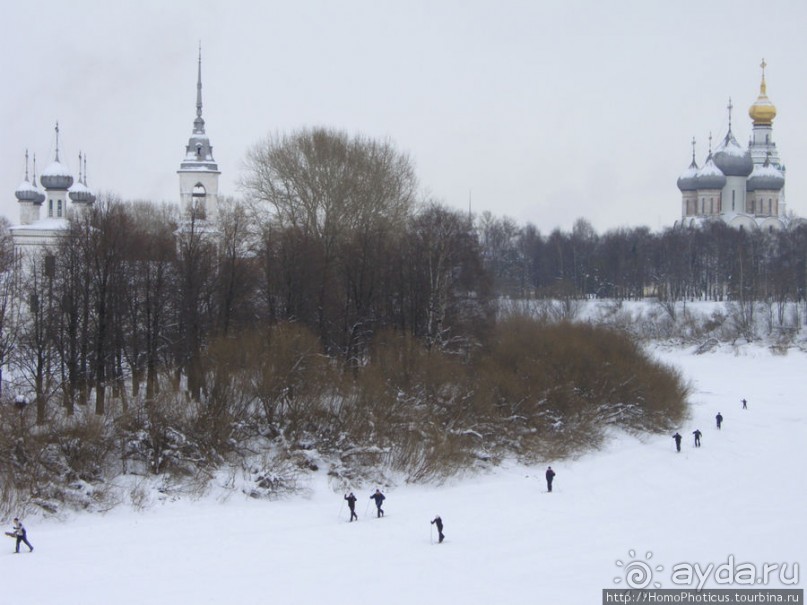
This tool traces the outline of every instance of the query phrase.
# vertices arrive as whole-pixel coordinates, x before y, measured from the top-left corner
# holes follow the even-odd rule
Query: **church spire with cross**
[[[753,130],[751,138],[750,149],[755,165],[763,165],[767,158],[772,165],[782,168],[775,142],[773,140],[772,124],[777,114],[776,108],[767,96],[767,87],[765,73],[767,62],[763,59],[760,65],[761,75],[759,94],[755,102],[750,107],[748,112],[753,122]]]

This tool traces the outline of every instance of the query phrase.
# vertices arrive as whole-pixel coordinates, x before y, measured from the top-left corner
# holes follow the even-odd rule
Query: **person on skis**
[[[384,516],[384,512],[382,508],[382,504],[386,497],[381,493],[378,488],[375,493],[369,497],[374,500],[377,508],[377,517],[381,518],[380,517]]]
[[[21,542],[25,543],[31,553],[34,549],[34,548],[27,539],[27,533],[25,528],[21,522],[18,518],[14,518],[13,532],[12,535],[16,537],[16,547],[15,552],[19,554],[20,544]]]
[[[552,493],[552,485],[554,478],[556,474],[550,465],[545,474],[547,485],[547,491]]]
[[[436,525],[438,532],[438,543],[442,543],[444,539],[443,528],[443,523],[441,518],[438,513],[431,522],[432,525]]]
[[[675,441],[676,448],[677,452],[681,452],[681,446],[682,436],[677,432],[672,436]]]
[[[741,401],[742,403],[742,409],[747,409],[747,401],[744,397]]]
[[[351,523],[354,519],[359,520],[355,511],[355,506],[357,499],[354,494],[351,492],[343,498],[348,502],[348,506],[351,514],[350,519]]]
[[[698,429],[697,429],[693,432],[694,438],[694,443],[695,447],[700,447],[701,445],[701,438],[702,432]]]
[[[718,413],[715,418],[716,418],[716,425],[718,430],[722,429],[721,428],[722,422],[723,420],[723,416],[718,411]]]

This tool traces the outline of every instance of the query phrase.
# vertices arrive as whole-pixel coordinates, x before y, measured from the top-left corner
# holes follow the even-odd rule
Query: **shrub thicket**
[[[414,481],[438,479],[510,456],[528,460],[565,457],[599,445],[609,426],[634,431],[660,431],[680,422],[685,413],[686,388],[677,372],[653,360],[625,333],[592,325],[550,321],[514,314],[493,326],[480,346],[459,352],[429,345],[405,332],[386,330],[377,333],[362,363],[349,369],[325,355],[318,338],[302,325],[283,324],[214,341],[202,357],[202,397],[196,402],[167,377],[152,398],[129,398],[125,413],[109,406],[114,424],[81,411],[42,430],[25,420],[33,411],[4,406],[0,439],[1,506],[8,511],[20,494],[27,501],[71,500],[65,494],[82,491],[84,505],[100,500],[108,479],[121,473],[162,476],[200,487],[223,465],[241,469],[252,484],[243,490],[253,496],[275,497],[299,485],[299,475],[325,462],[336,482],[347,485],[394,470]]]

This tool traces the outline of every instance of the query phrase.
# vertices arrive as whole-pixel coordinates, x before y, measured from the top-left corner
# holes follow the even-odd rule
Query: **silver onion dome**
[[[746,177],[750,175],[753,169],[753,162],[749,150],[743,150],[737,142],[730,129],[721,143],[715,151],[713,157],[715,165],[719,168],[724,175],[728,177]]]
[[[710,189],[722,189],[726,183],[726,177],[720,169],[715,164],[711,153],[704,165],[698,172],[696,177],[697,189],[703,190]]]

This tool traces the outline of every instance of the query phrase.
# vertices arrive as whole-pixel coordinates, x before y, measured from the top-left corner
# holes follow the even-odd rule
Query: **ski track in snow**
[[[721,565],[732,554],[737,562],[805,564],[807,529],[802,464],[806,460],[805,399],[806,354],[798,351],[776,356],[763,347],[746,346],[739,352],[725,348],[705,355],[692,355],[692,349],[658,351],[658,358],[679,368],[692,385],[691,418],[677,428],[684,438],[681,453],[676,453],[671,435],[615,436],[604,449],[571,461],[548,461],[557,472],[553,493],[547,493],[543,473],[547,464],[529,467],[512,464],[485,475],[436,486],[405,485],[386,490],[385,519],[375,518],[375,505],[363,506],[375,486],[356,489],[358,522],[348,523],[349,511],[321,473],[311,479],[311,496],[281,501],[256,501],[236,493],[222,503],[214,496],[198,501],[158,504],[140,513],[122,506],[104,515],[74,514],[67,520],[24,518],[35,553],[14,555],[11,538],[0,556],[0,576],[8,583],[2,602],[24,605],[161,605],[213,603],[351,604],[377,601],[385,605],[453,602],[471,604],[547,603],[577,605],[600,603],[602,589],[624,587],[624,569],[615,564],[651,554],[651,564],[665,567],[653,575],[666,588],[672,588],[670,567],[680,562]],[[443,517],[446,542],[436,548],[436,529],[428,523],[437,513]],[[702,430],[702,448],[694,449],[692,431]],[[719,410],[724,416],[723,431],[716,430],[714,417]],[[741,398],[747,398],[749,410],[741,410]]]

